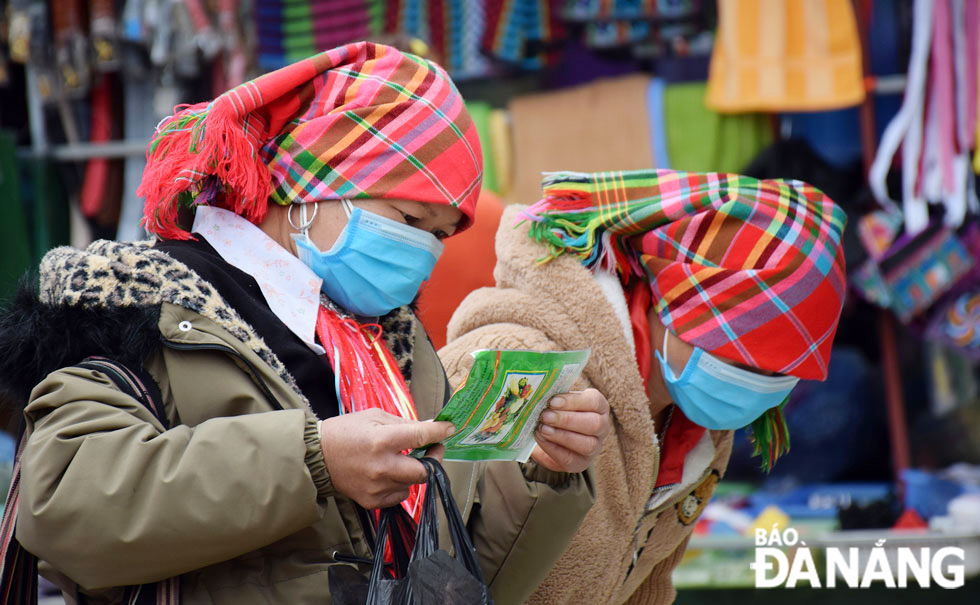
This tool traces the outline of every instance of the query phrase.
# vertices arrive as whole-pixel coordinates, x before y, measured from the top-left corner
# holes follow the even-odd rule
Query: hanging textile
[[[976,73],[977,64],[968,65],[969,58],[977,55],[966,52],[967,41],[978,38],[976,7],[969,9],[963,0],[916,0],[912,46],[906,91],[901,109],[887,126],[869,172],[869,181],[874,196],[887,212],[903,215],[905,230],[911,234],[919,233],[929,222],[928,203],[941,203],[945,209],[944,220],[947,226],[955,227],[961,224],[969,211],[980,211],[969,170],[969,155],[967,130],[970,120],[966,117],[972,101],[965,89],[976,87],[975,76],[967,76],[968,72]],[[885,179],[899,146],[902,150],[902,210],[889,198],[885,185]]]
[[[259,65],[266,70],[272,70],[349,42],[367,39],[371,36],[372,17],[377,20],[377,6],[373,7],[373,15],[367,0],[306,0],[287,2],[280,0],[256,0],[255,19],[259,45]]]
[[[564,28],[560,18],[561,0],[486,0],[485,9],[486,23],[483,38],[483,50],[492,56],[526,69],[536,69],[549,64],[552,60],[551,46],[564,35]]]
[[[817,111],[852,106],[864,101],[864,89],[861,51],[851,0],[811,0],[780,2],[760,0],[728,0],[718,3],[719,22],[711,61],[708,85],[707,106],[720,112],[767,111]]]
[[[706,85],[702,82],[672,84],[665,86],[663,103],[666,150],[669,160],[669,167],[678,170],[698,172],[721,172],[740,173],[771,140],[771,130],[767,117],[757,113],[748,113],[735,115],[718,113],[704,105]]]
[[[497,182],[494,153],[489,152],[492,146],[491,141],[490,117],[493,110],[489,104],[484,102],[469,102],[466,106],[472,118],[480,139],[483,152],[483,175],[482,188],[499,194]]]
[[[648,169],[654,165],[649,136],[650,127],[646,99],[649,77],[644,75],[635,75],[599,81],[565,90],[518,97],[511,102],[510,109],[513,122],[514,184],[507,201],[532,204],[540,198],[541,173],[562,170],[621,170]]]

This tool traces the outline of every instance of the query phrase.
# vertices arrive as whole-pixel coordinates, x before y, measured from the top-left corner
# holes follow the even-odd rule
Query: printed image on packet
[[[591,350],[542,352],[518,350],[483,350],[474,352],[474,363],[466,380],[435,419],[451,421],[458,430],[444,441],[446,460],[507,460],[528,461],[535,444],[533,434],[539,416],[552,396],[569,391],[587,363]]]

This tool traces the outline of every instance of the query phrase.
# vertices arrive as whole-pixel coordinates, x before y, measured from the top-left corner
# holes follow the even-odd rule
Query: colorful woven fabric
[[[731,174],[647,170],[588,174],[563,172],[545,177],[544,199],[525,213],[533,221],[530,236],[549,245],[552,255],[575,253],[586,266],[616,270],[631,296],[637,285],[649,286],[654,306],[664,325],[686,342],[718,356],[756,368],[809,379],[824,379],[846,287],[841,238],[846,218],[844,212],[816,188],[799,181],[763,180]]]
[[[948,309],[943,318],[943,328],[947,336],[961,348],[980,351],[980,293],[972,292],[961,295]]]
[[[367,38],[372,31],[372,12],[377,10],[365,0],[257,0],[255,11],[255,29],[258,35],[259,49],[259,64],[265,69],[276,69],[319,52],[350,42]]]
[[[664,326],[686,342],[725,359],[760,369],[811,379],[824,380],[846,288],[844,261],[841,239],[846,218],[842,210],[818,190],[800,181],[762,180],[731,174],[643,170],[626,172],[584,173],[560,172],[547,175],[544,182],[544,198],[523,214],[533,221],[528,235],[550,247],[552,257],[567,253],[576,255],[586,267],[616,271],[624,284],[633,329],[638,368],[646,381],[651,367],[649,309],[655,309]],[[782,413],[785,402],[752,421],[750,437],[766,471],[790,448],[789,430]]]
[[[562,0],[485,0],[485,11],[486,22],[483,38],[483,49],[489,54],[499,59],[530,69],[540,68],[549,63],[550,58],[548,51],[551,44],[564,35],[564,29],[560,18]]]
[[[184,107],[159,125],[147,151],[148,162],[138,194],[145,197],[144,228],[163,238],[187,239],[190,234],[176,223],[180,205],[211,204],[231,210],[257,223],[264,217],[269,199],[281,204],[343,199],[390,198],[451,205],[463,211],[462,229],[473,217],[482,179],[482,157],[478,133],[455,86],[440,66],[387,46],[358,42],[324,52],[238,86],[210,102]]]

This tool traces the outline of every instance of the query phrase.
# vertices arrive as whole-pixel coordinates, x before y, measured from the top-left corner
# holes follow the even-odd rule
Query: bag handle
[[[449,525],[449,532],[456,557],[467,571],[482,584],[486,586],[476,551],[451,491],[449,479],[438,460],[424,456],[421,460],[427,471],[426,490],[417,531],[409,562],[429,556],[439,549],[438,524],[436,505],[437,492]],[[390,525],[409,516],[400,505],[380,510],[374,559],[370,576],[367,603],[374,603],[377,587],[382,577],[389,533],[396,540],[400,532]],[[408,564],[399,564],[399,545],[392,544],[392,551],[396,562],[395,579],[402,579],[407,572]],[[411,587],[407,586],[406,598],[412,602]],[[403,545],[400,552],[404,553]]]
[[[21,458],[26,439],[26,433],[22,436],[16,451],[10,485],[5,503],[2,520],[0,524],[0,603],[21,603],[29,605],[37,605],[38,573],[38,559],[20,545],[15,536],[21,471]]]
[[[37,604],[38,576],[38,558],[20,545],[15,536],[19,501],[19,492],[21,473],[21,458],[26,442],[26,431],[22,436],[16,451],[11,481],[0,525],[0,603]],[[165,414],[159,387],[151,376],[141,367],[134,369],[116,361],[102,357],[89,357],[74,367],[98,371],[108,376],[121,391],[143,404],[166,429],[170,424]],[[127,588],[122,601],[128,605],[177,605],[180,601],[180,585],[178,576],[158,581],[155,585],[146,584]]]
[[[462,564],[481,584],[485,584],[477,553],[468,532],[452,493],[449,480],[439,461],[433,458],[426,457],[421,459],[429,471],[430,483],[428,489],[435,487],[439,494],[449,527],[449,533],[452,541],[456,556]]]

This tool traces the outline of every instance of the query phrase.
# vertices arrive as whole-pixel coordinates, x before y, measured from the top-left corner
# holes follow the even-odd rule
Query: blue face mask
[[[716,430],[738,429],[749,425],[767,410],[781,404],[796,385],[799,379],[791,376],[766,376],[733,366],[696,347],[679,377],[675,377],[667,361],[667,344],[670,334],[665,332],[663,354],[656,352],[668,391],[674,401],[691,421],[706,428]]]
[[[360,316],[370,317],[381,316],[396,308],[411,303],[423,282],[428,279],[443,249],[443,244],[433,234],[355,207],[347,200],[341,200],[349,221],[330,250],[326,252],[320,251],[307,235],[313,219],[306,220],[306,204],[300,204],[301,225],[290,223],[301,232],[292,236],[297,245],[298,257],[323,280],[321,289],[329,298],[348,311]]]

